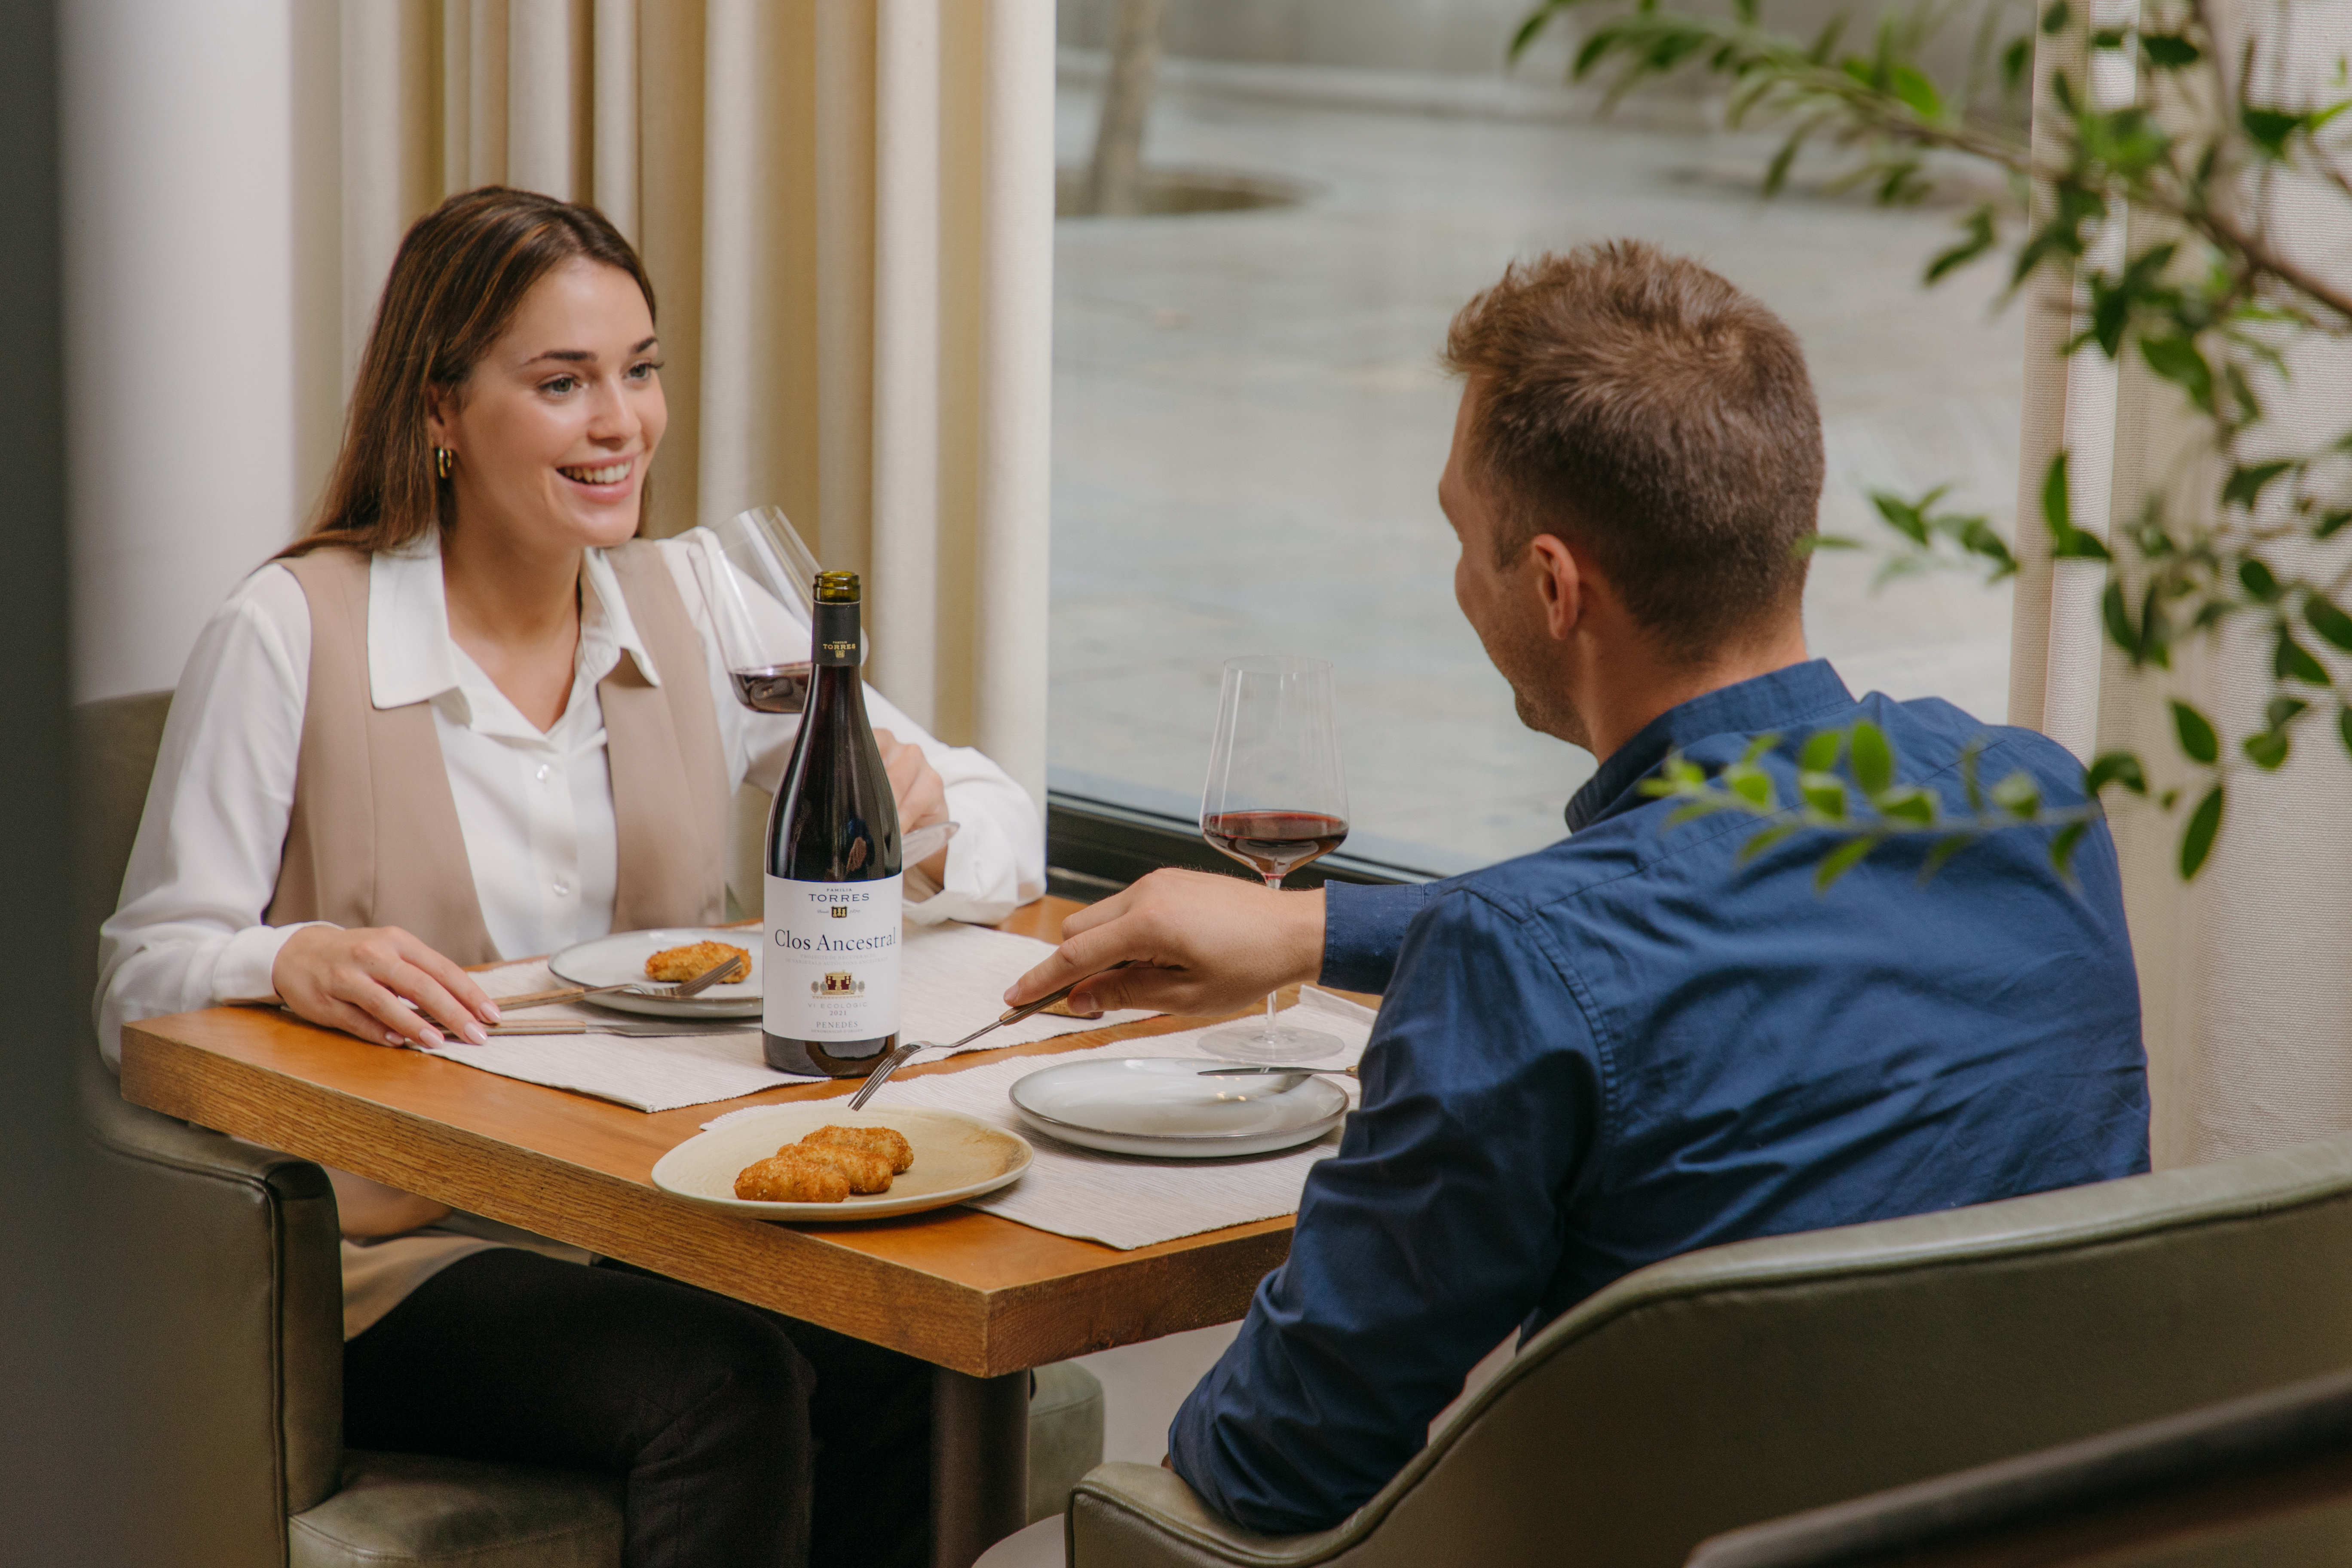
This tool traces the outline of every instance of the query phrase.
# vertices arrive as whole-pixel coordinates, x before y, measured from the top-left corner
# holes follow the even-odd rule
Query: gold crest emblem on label
[[[856,979],[849,972],[835,971],[827,973],[820,982],[812,982],[810,989],[813,996],[833,997],[862,994],[866,988],[864,983]]]

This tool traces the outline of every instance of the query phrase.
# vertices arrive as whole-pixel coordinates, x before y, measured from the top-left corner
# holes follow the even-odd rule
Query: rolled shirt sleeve
[[[1332,881],[1325,884],[1325,935],[1320,984],[1328,987],[1372,994],[1385,993],[1407,930],[1415,917],[1444,889],[1444,883],[1370,886]]]
[[[1181,1406],[1169,1434],[1172,1465],[1222,1514],[1248,1529],[1286,1534],[1331,1526],[1370,1498],[1423,1446],[1430,1420],[1459,1393],[1467,1372],[1536,1307],[1560,1256],[1564,1203],[1596,1135],[1602,1075],[1586,1015],[1544,938],[1479,891],[1428,896],[1404,941],[1362,1066],[1363,1108],[1349,1117],[1338,1154],[1315,1165],[1307,1184],[1288,1260],[1261,1284],[1237,1340]],[[1337,903],[1343,937],[1402,904],[1389,889],[1350,889]]]

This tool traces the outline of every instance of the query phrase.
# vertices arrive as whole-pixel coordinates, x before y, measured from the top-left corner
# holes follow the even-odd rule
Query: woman
[[[411,229],[394,262],[357,378],[343,446],[312,531],[236,590],[201,635],[176,695],[120,910],[101,933],[100,1039],[114,1055],[122,1021],[273,993],[303,1016],[388,1045],[480,1041],[499,1010],[460,965],[554,950],[614,929],[705,923],[721,915],[728,802],[740,782],[774,787],[797,724],[735,704],[692,563],[709,540],[636,541],[646,475],[666,426],[652,290],[635,251],[594,210],[495,186],[453,197]],[[647,1275],[586,1264],[586,1255],[336,1172],[346,1243],[346,1436],[353,1446],[626,1470],[629,1563],[919,1560],[923,1551],[928,1372],[919,1363]],[[991,919],[1042,890],[1042,834],[1027,795],[979,753],[940,745],[871,691],[869,705],[908,830],[953,816],[961,831],[923,870],[940,889],[909,917]]]

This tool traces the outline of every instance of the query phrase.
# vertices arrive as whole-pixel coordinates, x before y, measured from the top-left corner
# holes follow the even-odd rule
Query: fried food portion
[[[914,1157],[910,1143],[901,1133],[887,1127],[849,1127],[829,1124],[804,1137],[800,1145],[807,1147],[838,1147],[861,1150],[887,1160],[893,1173],[902,1173],[911,1166]]]
[[[852,1189],[849,1178],[835,1163],[816,1158],[812,1152],[789,1145],[776,1154],[746,1167],[735,1179],[735,1196],[751,1201],[801,1203],[838,1203],[846,1200]]]
[[[842,1173],[852,1193],[863,1195],[888,1192],[894,1177],[887,1159],[862,1149],[829,1144],[814,1146],[805,1142],[779,1150],[779,1154],[792,1153],[808,1161],[824,1163]]]
[[[749,951],[710,940],[656,952],[646,961],[645,971],[650,980],[666,983],[681,983],[693,979],[731,955],[736,963],[718,983],[739,982],[750,978]]]

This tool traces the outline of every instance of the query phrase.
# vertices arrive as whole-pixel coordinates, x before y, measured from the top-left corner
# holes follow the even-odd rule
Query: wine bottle
[[[895,800],[866,711],[860,673],[860,584],[856,573],[824,572],[815,576],[811,679],[799,735],[769,818],[764,885],[765,958],[762,1037],[765,1061],[781,1071],[809,1076],[864,1076],[896,1043],[900,1023],[901,838]]]

